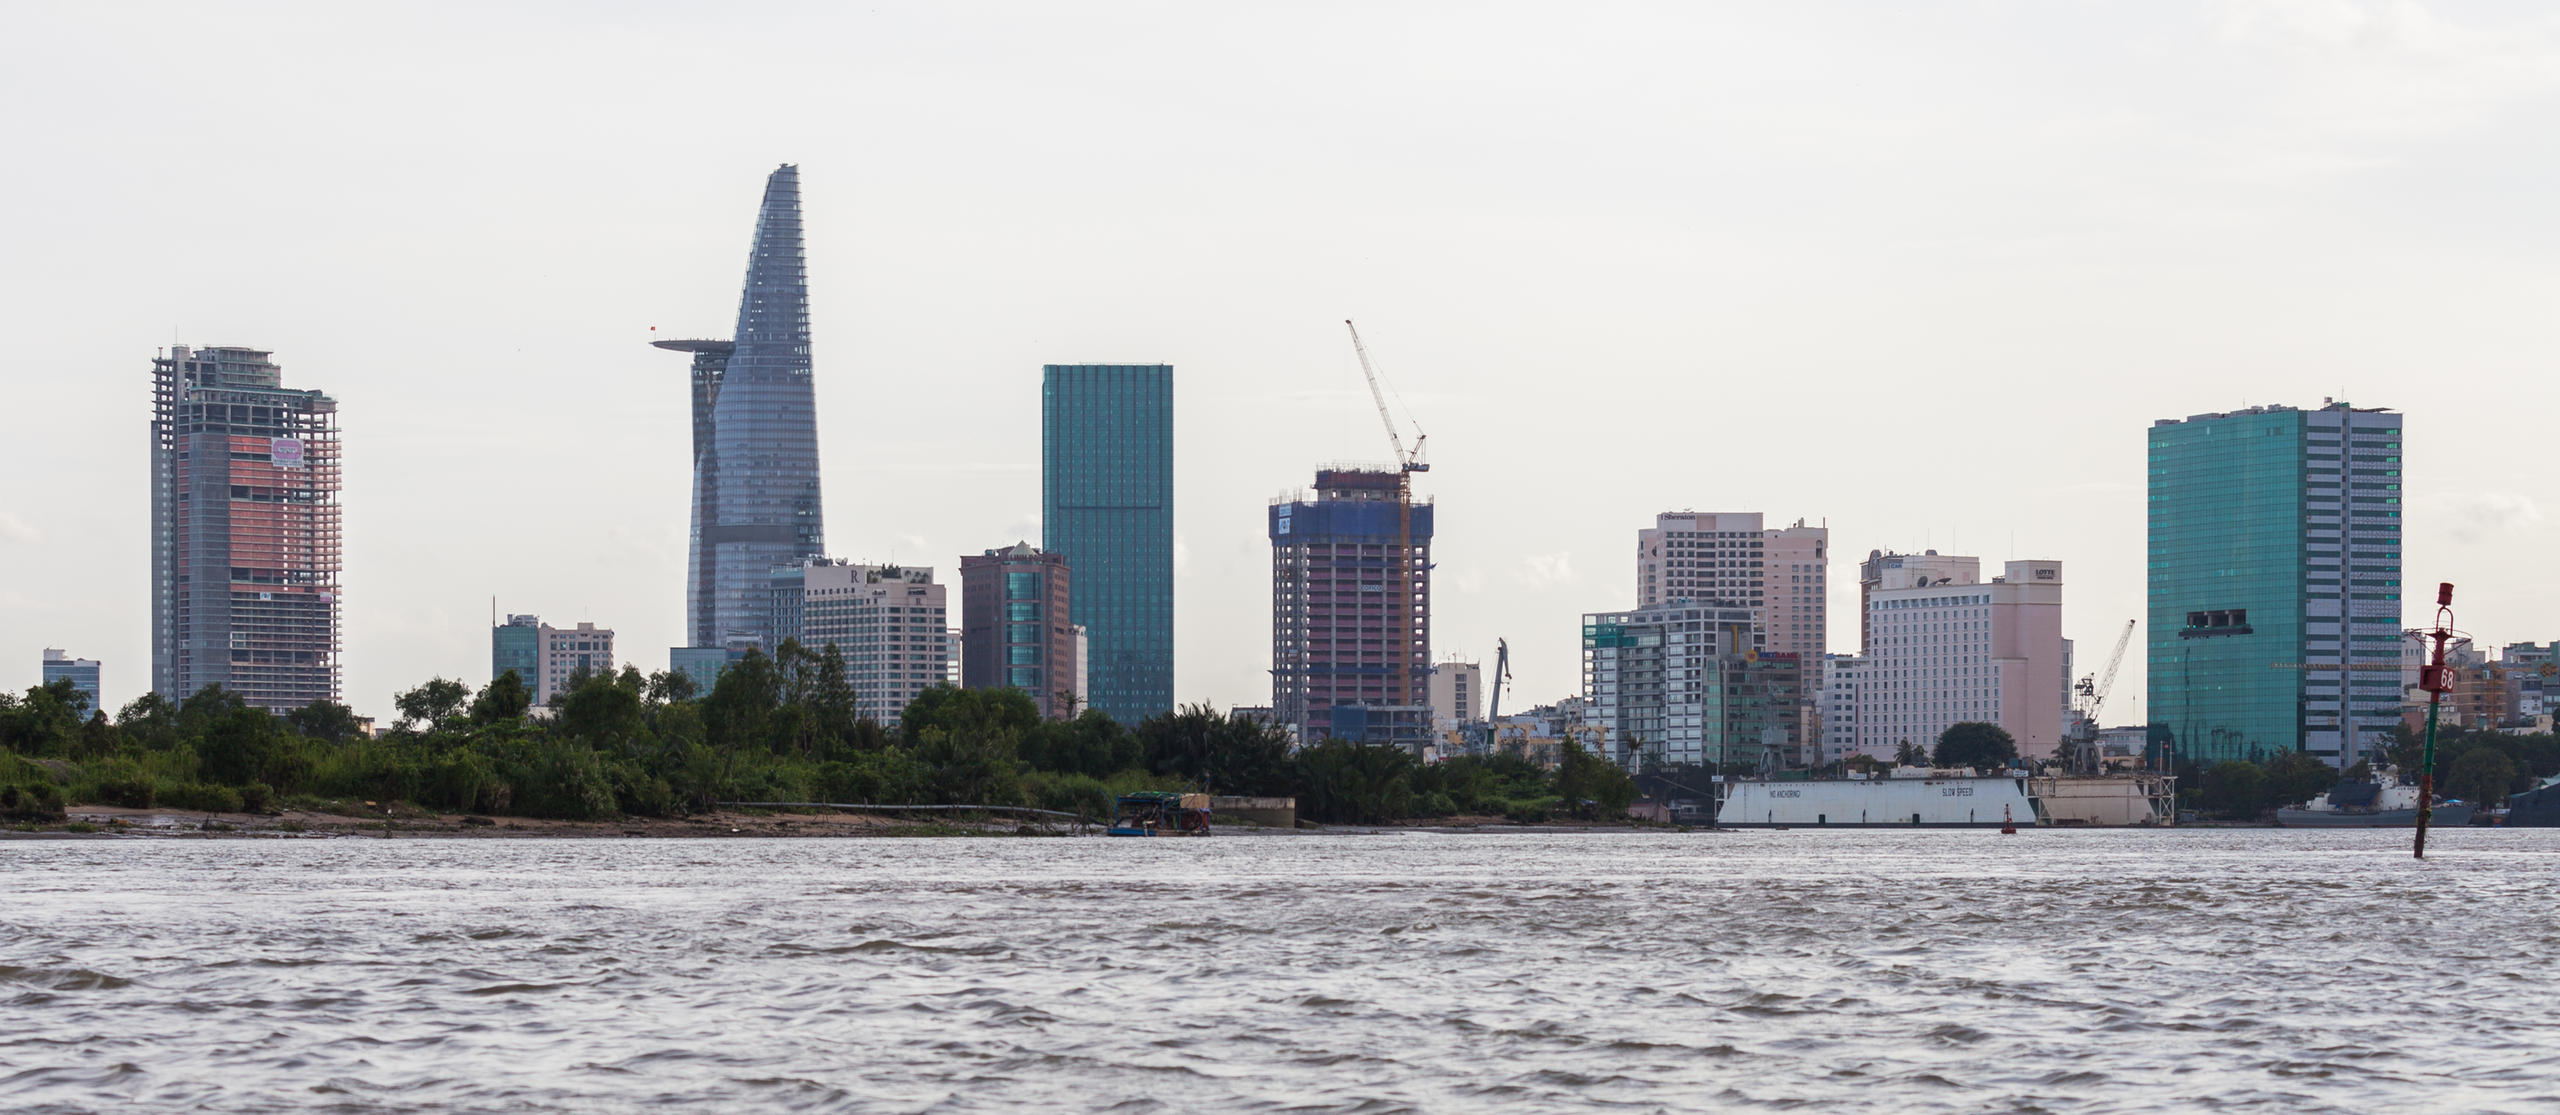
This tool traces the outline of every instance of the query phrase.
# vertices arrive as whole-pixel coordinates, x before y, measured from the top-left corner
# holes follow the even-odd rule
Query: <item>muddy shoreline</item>
[[[371,816],[292,810],[273,815],[75,805],[67,810],[66,821],[0,830],[0,839],[205,839],[426,838],[463,839],[802,838],[880,838],[958,836],[1099,836],[1102,826],[1069,822],[1027,823],[1018,820],[920,819],[841,812],[721,811],[677,819],[634,818],[614,821],[583,822],[401,810]],[[1443,819],[1430,824],[1326,826],[1303,825],[1293,830],[1242,824],[1217,825],[1216,835],[1289,836],[1331,834],[1615,833],[1684,831],[1673,827],[1560,823],[1518,826],[1496,817]]]

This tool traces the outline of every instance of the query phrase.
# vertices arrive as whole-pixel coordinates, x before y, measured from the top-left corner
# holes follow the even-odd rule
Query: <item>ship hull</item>
[[[1882,779],[1839,781],[1737,781],[1726,784],[1726,795],[1716,815],[1718,827],[1913,828],[2000,828],[2005,824],[2035,826],[2042,816],[2024,778],[2003,776],[1987,778]]]
[[[2324,811],[2284,807],[2277,812],[2278,825],[2289,827],[2414,828],[2416,809],[2389,809],[2366,812]],[[2434,807],[2431,827],[2457,827],[2470,825],[2475,809],[2469,804],[2456,803]]]

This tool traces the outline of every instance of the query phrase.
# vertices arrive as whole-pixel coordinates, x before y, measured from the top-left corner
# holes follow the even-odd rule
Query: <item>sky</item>
[[[729,331],[764,174],[783,161],[802,167],[829,550],[956,572],[957,556],[1038,536],[1038,384],[1042,363],[1172,363],[1177,377],[1177,695],[1220,705],[1268,703],[1268,500],[1309,483],[1318,464],[1389,456],[1341,322],[1355,318],[1409,419],[1428,432],[1438,516],[1434,657],[1486,658],[1507,638],[1521,707],[1579,691],[1579,616],[1633,605],[1635,532],[1664,510],[1753,511],[1831,528],[1831,648],[1856,648],[1855,561],[1874,548],[2059,559],[2082,673],[2143,608],[2144,429],[2156,418],[2337,397],[2407,412],[2406,583],[2459,582],[2462,626],[2487,643],[2560,637],[2559,522],[2542,510],[2560,319],[2560,13],[2541,3],[2222,0],[1814,3],[1779,4],[13,4],[0,9],[0,320],[13,349],[0,370],[0,688],[34,685],[44,646],[102,660],[110,706],[147,689],[149,360],[170,343],[272,349],[287,381],[339,399],[345,448],[344,691],[359,713],[389,717],[392,695],[434,675],[486,681],[491,610],[614,627],[624,659],[657,670],[681,636],[688,463],[686,360],[646,341]],[[2138,721],[2144,678],[2136,646],[2104,718]]]

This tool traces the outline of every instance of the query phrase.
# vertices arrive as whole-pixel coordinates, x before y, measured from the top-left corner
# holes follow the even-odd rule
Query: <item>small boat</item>
[[[1209,794],[1144,791],[1118,796],[1115,805],[1115,815],[1106,835],[1117,837],[1188,836],[1208,836],[1211,832],[1211,798]]]
[[[2340,782],[2302,806],[2280,808],[2277,812],[2278,824],[2285,827],[2414,827],[2417,813],[2417,787],[2399,784],[2386,768],[2384,782]],[[2460,827],[2472,823],[2474,805],[2457,800],[2439,800],[2432,805],[2431,827]]]

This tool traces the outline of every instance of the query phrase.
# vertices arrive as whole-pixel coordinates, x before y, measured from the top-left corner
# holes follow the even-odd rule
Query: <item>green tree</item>
[[[2515,764],[2499,751],[2484,747],[2470,750],[2450,765],[2444,781],[2446,796],[2475,803],[2484,807],[2494,807],[2505,800],[2517,775]]]
[[[698,695],[698,687],[691,675],[676,670],[664,670],[649,675],[646,696],[652,704],[664,704],[693,701]]]
[[[2267,795],[2265,772],[2255,764],[2237,760],[2225,760],[2204,772],[2199,802],[2201,809],[2231,819],[2245,820],[2256,817],[2263,810]]]
[[[117,716],[118,727],[126,740],[149,751],[159,752],[172,750],[179,744],[178,719],[178,706],[155,691],[136,698],[121,709]]]
[[[29,688],[23,700],[0,699],[0,738],[0,747],[35,756],[68,756],[78,749],[88,698],[67,679]]]
[[[401,715],[395,729],[406,733],[423,731],[430,734],[450,733],[463,725],[463,714],[472,699],[472,691],[462,682],[438,677],[395,696],[395,707]]]
[[[244,706],[235,709],[211,725],[197,744],[202,780],[221,785],[242,785],[265,781],[268,769],[277,757],[277,729],[275,719],[264,710]]]
[[[341,743],[362,735],[361,719],[347,705],[323,699],[287,713],[284,719],[287,726],[296,733],[307,738],[332,743]]]
[[[1070,720],[1046,720],[1034,726],[1021,740],[1022,760],[1034,769],[1087,775],[1102,779],[1122,771],[1140,767],[1144,756],[1140,741],[1106,713],[1089,708]]]
[[[903,742],[912,747],[917,745],[926,731],[938,728],[955,731],[1010,732],[1018,736],[1029,732],[1042,721],[1038,704],[1028,693],[1013,688],[962,688],[938,684],[923,690],[899,713],[899,729]]]
[[[1569,740],[1562,744],[1559,767],[1555,775],[1555,789],[1567,809],[1587,820],[1624,820],[1636,794],[1634,783],[1623,768],[1591,754],[1577,742]]]
[[[1023,791],[1015,755],[1014,730],[980,725],[965,725],[955,728],[935,727],[925,730],[914,750],[915,757],[928,768],[929,793],[940,803],[1002,805],[1020,804]]]
[[[1290,793],[1291,769],[1287,734],[1275,725],[1227,716],[1202,703],[1148,718],[1137,731],[1146,767],[1154,773],[1177,777],[1219,794],[1276,795]]]
[[[533,694],[517,671],[511,668],[502,673],[485,686],[470,705],[469,721],[476,726],[521,720],[533,704]]]
[[[1906,767],[1921,767],[1930,765],[1930,757],[1927,751],[1916,743],[1906,739],[1900,742],[1896,750],[1895,765]]]
[[[2298,805],[2327,790],[2341,779],[2337,771],[2325,762],[2306,752],[2295,751],[2280,755],[2265,766],[2268,805],[2279,806]]]
[[[1950,726],[1940,734],[1932,758],[1936,766],[1947,768],[1967,768],[2004,767],[2019,756],[2013,737],[1997,724],[1982,722],[1960,722]]]
[[[1398,747],[1369,746],[1338,739],[1329,739],[1298,752],[1289,762],[1299,815],[1318,822],[1370,824],[1386,823],[1409,816],[1414,803],[1413,784],[1419,765],[1410,753]]]

